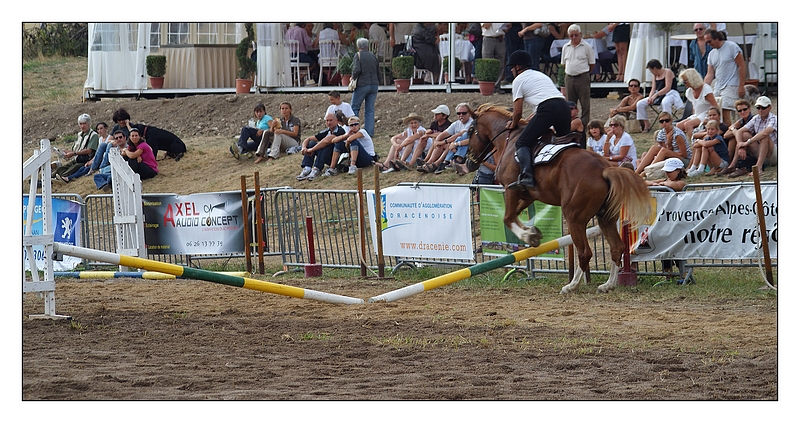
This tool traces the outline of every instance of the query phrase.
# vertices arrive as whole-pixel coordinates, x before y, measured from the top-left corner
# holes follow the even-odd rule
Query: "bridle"
[[[477,165],[492,156],[497,150],[494,144],[494,141],[505,132],[508,130],[507,143],[511,135],[510,129],[505,128],[494,136],[488,144],[486,145],[477,158],[468,151],[466,155],[466,160]],[[476,133],[477,119],[476,117],[468,130],[469,138],[476,134],[480,140],[481,135]]]

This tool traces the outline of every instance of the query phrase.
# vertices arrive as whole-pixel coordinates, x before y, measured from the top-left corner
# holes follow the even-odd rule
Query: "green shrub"
[[[496,59],[486,58],[482,58],[480,59],[476,59],[475,64],[475,73],[477,81],[494,82],[499,78],[500,72],[500,61]]]
[[[394,79],[409,79],[413,76],[414,62],[414,58],[410,56],[397,56],[392,61],[392,71]]]
[[[353,66],[353,58],[351,54],[346,54],[348,55],[344,55],[339,59],[336,70],[338,74],[345,75],[351,75]]]
[[[32,60],[41,56],[46,57],[58,55],[65,57],[86,57],[88,50],[88,23],[49,23],[25,30],[23,27],[22,44],[23,60]]]
[[[166,72],[166,56],[162,55],[148,55],[146,58],[146,70],[148,75],[152,77],[163,77]]]
[[[235,54],[239,65],[238,76],[239,79],[251,79],[257,70],[256,62],[251,59],[247,53],[254,38],[253,23],[246,23],[245,27],[247,35],[237,46]]]

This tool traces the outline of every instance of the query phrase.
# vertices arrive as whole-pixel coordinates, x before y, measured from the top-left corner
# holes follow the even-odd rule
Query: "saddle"
[[[536,165],[550,162],[555,158],[563,151],[569,148],[580,147],[580,143],[581,133],[577,132],[572,132],[568,134],[560,137],[552,136],[551,141],[547,144],[542,138],[532,150],[533,162]]]

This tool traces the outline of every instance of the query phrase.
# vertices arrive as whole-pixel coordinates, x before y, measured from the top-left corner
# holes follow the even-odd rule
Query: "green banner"
[[[483,253],[487,255],[506,255],[530,247],[524,243],[509,229],[503,224],[503,217],[505,213],[505,204],[502,190],[480,187],[480,217],[481,245]],[[536,226],[542,233],[544,241],[555,239],[563,236],[561,207],[548,205],[535,200],[529,207],[520,214],[520,219],[526,226]],[[540,255],[536,258],[563,259],[565,254],[562,249],[558,249]]]

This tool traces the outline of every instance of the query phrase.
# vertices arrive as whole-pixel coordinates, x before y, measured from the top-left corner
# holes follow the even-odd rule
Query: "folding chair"
[[[303,69],[307,77],[310,73],[310,64],[299,61],[299,41],[295,40],[285,40],[285,43],[290,47],[290,69],[292,70],[293,80],[297,82],[297,87],[302,86],[302,80],[301,77]]]
[[[322,74],[324,73],[327,77],[327,82],[330,83],[332,73],[336,70],[340,57],[340,40],[321,40],[319,43],[319,50],[318,61],[320,68],[320,86],[322,86]]]

